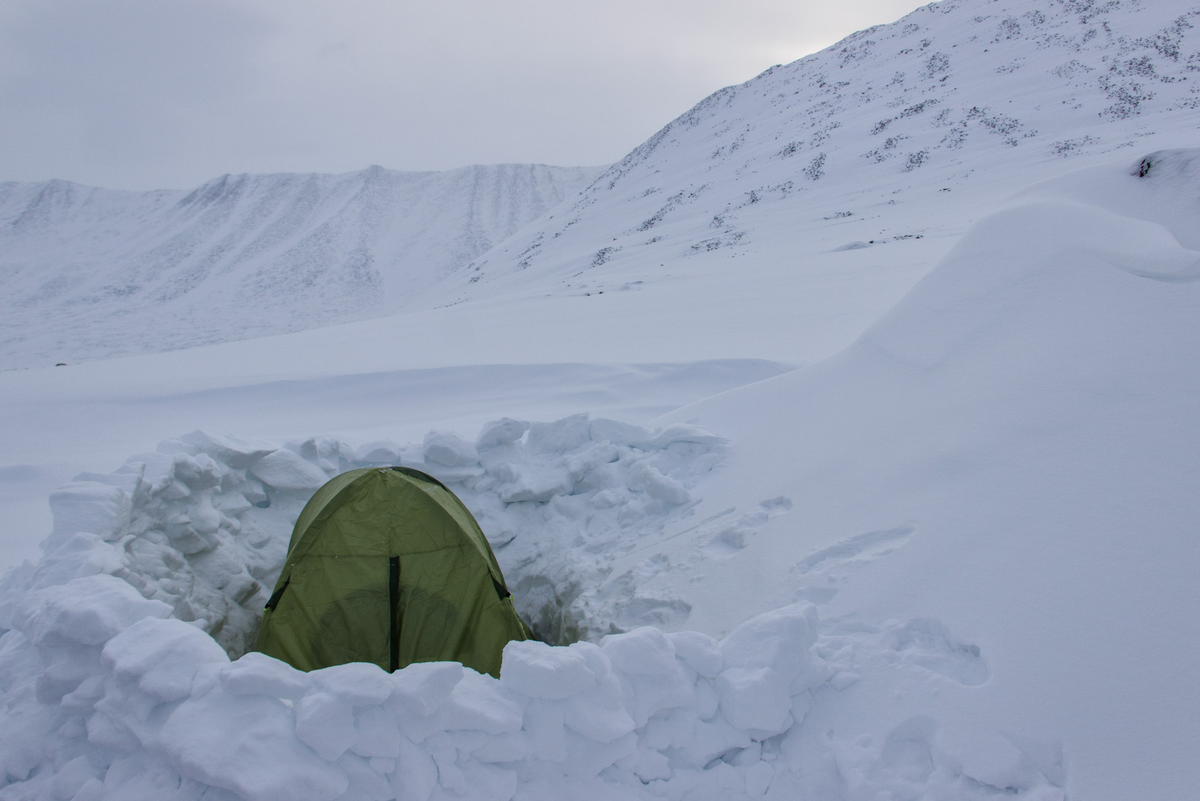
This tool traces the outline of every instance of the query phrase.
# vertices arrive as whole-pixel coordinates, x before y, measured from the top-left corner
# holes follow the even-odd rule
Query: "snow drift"
[[[1194,522],[1200,518],[1200,432],[1192,421],[1200,388],[1200,226],[1200,150],[1174,150],[1082,171],[1033,187],[971,229],[940,264],[850,349],[820,365],[723,394],[666,416],[721,431],[736,445],[719,479],[699,482],[697,516],[766,495],[790,497],[793,510],[761,527],[718,576],[686,559],[714,533],[706,526],[647,552],[677,565],[646,585],[646,591],[677,592],[693,607],[688,625],[713,632],[738,623],[727,608],[736,596],[743,615],[796,599],[812,599],[829,619],[851,619],[869,627],[889,618],[933,618],[960,637],[958,676],[968,681],[968,651],[976,649],[991,677],[967,694],[845,700],[840,731],[856,702],[873,721],[925,714],[941,722],[985,719],[999,730],[1033,732],[1062,743],[1071,760],[1071,794],[1089,798],[1188,797],[1194,784],[1200,687],[1192,667],[1200,658],[1195,572],[1200,557]]]

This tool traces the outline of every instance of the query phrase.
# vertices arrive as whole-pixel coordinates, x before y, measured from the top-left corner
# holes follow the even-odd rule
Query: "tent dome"
[[[308,501],[295,525],[283,570],[265,612],[255,649],[307,671],[350,662],[372,662],[391,672],[414,662],[457,661],[480,672],[498,676],[504,644],[533,637],[517,613],[497,561],[478,523],[458,498],[436,478],[405,467],[384,467],[352,470],[330,480]]]

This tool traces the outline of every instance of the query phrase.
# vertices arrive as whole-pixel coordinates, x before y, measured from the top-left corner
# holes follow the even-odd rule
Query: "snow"
[[[0,799],[549,798],[1191,798],[1200,769],[1197,538],[1200,244],[1195,57],[1200,10],[1185,3],[947,0],[709,98],[570,200],[385,317],[273,337],[0,374],[0,502],[6,514],[0,616]],[[521,612],[547,641],[509,644],[499,681],[451,663],[417,664],[391,675],[361,663],[305,673],[247,650],[301,505],[329,475],[371,464],[401,464],[434,473],[464,499],[492,543]],[[122,336],[144,344],[162,332],[138,318]],[[178,345],[210,342],[184,326]]]
[[[306,674],[254,653],[234,662],[201,629],[165,615],[170,607],[141,597],[128,583],[108,575],[93,575],[30,594],[16,613],[2,643],[10,718],[22,718],[25,728],[4,730],[4,772],[26,798],[59,792],[64,781],[99,798],[224,797],[214,787],[251,799],[367,797],[449,797],[467,790],[473,798],[511,798],[519,783],[527,785],[526,798],[554,797],[555,788],[575,785],[580,791],[616,789],[648,798],[691,788],[701,770],[730,749],[743,755],[752,742],[784,733],[807,708],[809,688],[824,680],[819,659],[809,654],[816,635],[815,608],[808,604],[782,609],[747,623],[724,643],[724,668],[707,677],[689,667],[694,657],[678,657],[672,638],[651,627],[558,648],[534,641],[508,644],[499,681],[451,663],[429,663],[388,674],[373,665],[351,663]],[[735,790],[775,775],[759,746],[722,775],[721,788]],[[60,770],[36,770],[39,749],[27,747],[34,732],[43,732],[64,757]],[[693,636],[679,638],[712,667],[720,649]],[[25,659],[44,666],[32,692],[32,676],[11,671]],[[659,781],[657,792],[647,795],[643,782]],[[164,784],[178,789],[164,797]]]
[[[506,579],[517,592],[519,609],[541,635],[554,641],[602,635],[612,621],[670,623],[687,614],[687,606],[674,598],[640,594],[635,588],[602,586],[612,560],[639,547],[691,501],[687,487],[719,465],[725,454],[724,440],[689,426],[672,426],[657,432],[580,413],[552,423],[499,420],[483,426],[479,449],[454,433],[429,433],[418,447],[352,446],[331,438],[313,438],[275,449],[197,432],[160,444],[158,452],[133,456],[115,473],[81,475],[51,496],[55,532],[41,545],[46,556],[36,566],[28,563],[8,577],[10,597],[51,586],[77,576],[117,575],[148,597],[169,604],[173,618],[197,623],[234,656],[245,653],[254,641],[261,609],[279,575],[291,529],[308,497],[334,474],[359,467],[395,463],[427,471],[451,486],[473,511],[507,567]],[[0,602],[0,628],[8,625]]]
[[[223,342],[385,315],[587,185],[600,169],[494,164],[436,173],[396,172],[375,166],[353,174],[224,175],[190,191],[119,192],[58,181],[30,184],[0,182],[0,319],[0,363],[7,369],[174,349],[206,342]]]
[[[743,268],[729,265],[754,260],[756,274],[803,304],[791,273],[809,273],[850,262],[851,253],[903,271],[904,244],[959,235],[986,210],[1026,184],[1105,155],[1131,159],[1156,148],[1146,141],[1173,131],[1194,133],[1198,102],[1195,79],[1199,7],[1188,0],[1046,1],[1018,0],[944,0],[919,9],[894,23],[857,32],[824,51],[787,65],[777,65],[743,84],[719,90],[668,125],[601,175],[569,203],[528,226],[431,290],[427,303],[557,293],[622,295],[684,280],[707,283],[710,292],[735,309],[755,308],[774,323],[772,304],[742,296]],[[858,304],[871,303],[879,287],[854,283]],[[833,251],[846,259],[813,258]],[[781,318],[779,330],[796,330]],[[1025,176],[1014,187],[1012,172]]]
[[[685,561],[713,532],[703,527],[650,552],[677,566],[643,587],[678,593],[693,608],[687,623],[718,632],[737,623],[753,586],[759,610],[799,597],[819,602],[827,615],[865,621],[912,616],[883,658],[907,660],[977,690],[998,728],[1069,739],[1074,793],[1127,798],[1154,784],[1165,795],[1187,796],[1197,742],[1190,714],[1200,695],[1187,667],[1198,658],[1192,610],[1200,598],[1190,577],[1199,557],[1193,524],[1200,506],[1188,487],[1200,470],[1190,409],[1200,388],[1195,320],[1200,252],[1195,247],[1197,150],[1164,153],[1144,179],[1129,162],[1082,172],[1029,190],[973,228],[917,287],[851,348],[815,368],[790,374],[686,407],[667,418],[693,421],[729,436],[736,445],[722,480],[699,482],[697,516],[735,504],[737,499],[778,493],[793,499],[792,511],[757,528],[736,566],[715,580],[693,576]],[[1157,744],[1135,767],[1121,756],[1144,749],[1148,737]],[[1149,658],[1157,685],[1145,684]]]
[[[564,786],[592,796],[606,792],[643,798],[793,792],[808,763],[785,758],[788,740],[800,737],[816,689],[837,686],[817,645],[820,628],[816,607],[806,601],[770,611],[741,625],[720,642],[704,633],[637,626],[642,621],[677,629],[691,608],[676,595],[641,592],[639,571],[605,581],[621,556],[663,541],[666,525],[689,517],[692,488],[728,458],[727,441],[693,425],[676,423],[654,430],[582,414],[547,423],[503,419],[483,425],[477,448],[455,433],[430,433],[422,443],[385,452],[441,477],[470,505],[493,542],[524,615],[545,638],[571,644],[509,643],[499,681],[451,663],[419,664],[390,675],[369,664],[352,664],[306,673],[248,650],[257,624],[257,614],[278,574],[291,527],[312,488],[294,481],[324,461],[332,473],[360,466],[352,456],[365,450],[325,437],[274,448],[194,432],[86,482],[101,487],[126,481],[124,525],[106,539],[74,526],[105,517],[87,507],[109,508],[106,495],[78,496],[45,544],[43,560],[10,573],[0,595],[0,679],[10,720],[21,720],[0,743],[9,789],[34,798],[62,792],[67,781],[86,797],[155,798],[212,796],[228,791],[243,799],[450,796],[555,798]],[[957,770],[945,786],[962,789],[1004,767],[983,756],[969,771]],[[1051,791],[1063,781],[1029,769],[1004,786]],[[448,444],[451,454],[474,454],[470,464],[429,461],[430,445]],[[541,499],[503,501],[529,485],[529,473],[549,488]],[[904,760],[879,770],[881,787],[912,768]],[[614,621],[628,632],[605,635]],[[683,496],[663,494],[660,486],[676,487]],[[1030,761],[1015,745],[1012,759]]]

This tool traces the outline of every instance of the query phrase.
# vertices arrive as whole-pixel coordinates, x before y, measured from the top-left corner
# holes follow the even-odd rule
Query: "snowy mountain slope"
[[[1133,147],[1144,151],[1146,136],[1168,136],[1151,147],[1190,143],[1200,125],[1200,6],[1192,0],[997,0],[947,0],[921,8],[895,23],[864,30],[817,54],[715,93],[674,121],[600,177],[572,205],[482,256],[469,270],[437,287],[425,302],[435,305],[510,292],[613,290],[638,280],[644,290],[671,277],[754,270],[783,261],[802,271],[807,258],[834,248],[961,234],[979,212],[1004,198],[1010,173],[1044,177],[1074,168],[1076,159]]]
[[[191,191],[124,192],[91,188],[60,181],[37,184],[0,183],[0,365],[8,368],[183,347],[295,330],[388,313],[582,188],[599,170],[528,165],[476,166],[442,173],[403,173],[375,167],[349,175],[225,175]]]
[[[41,561],[12,573],[0,595],[0,686],[10,727],[0,730],[4,777],[15,797],[275,799],[292,797],[469,798],[772,798],[1187,798],[1193,782],[1196,635],[1195,608],[1197,435],[1189,413],[1200,384],[1195,321],[1200,283],[1200,150],[1163,152],[1039,184],[972,228],[935,270],[848,350],[824,363],[723,393],[667,415],[658,431],[582,415],[531,426],[511,419],[484,426],[473,442],[439,430],[409,447],[378,441],[353,448],[326,436],[278,447],[194,433],[132,458],[115,474],[87,473],[54,493],[55,526]],[[592,643],[510,646],[500,681],[437,664],[388,675],[369,665],[304,674],[240,652],[295,515],[313,488],[341,468],[400,462],[433,471],[473,505],[530,617],[555,637],[584,622]],[[601,633],[649,621],[661,626],[606,637]],[[729,441],[691,425],[694,420],[733,435]]]
[[[1193,719],[1200,695],[1193,665],[1200,659],[1198,606],[1200,434],[1192,418],[1200,383],[1200,225],[1200,150],[1166,152],[1065,176],[1032,189],[977,224],[913,291],[850,349],[820,365],[738,389],[673,413],[657,423],[692,422],[731,438],[730,460],[696,485],[698,524],[679,522],[660,542],[614,564],[614,582],[626,572],[642,577],[641,592],[690,606],[688,625],[719,635],[755,612],[803,598],[820,604],[846,657],[877,646],[879,627],[921,624],[875,658],[908,661],[914,644],[942,641],[942,656],[916,662],[952,677],[940,698],[928,692],[885,700],[871,693],[840,701],[822,725],[844,732],[856,704],[880,726],[925,714],[942,725],[966,715],[1003,731],[1033,734],[1062,743],[1071,765],[1072,798],[1186,798],[1194,794],[1200,739]]]
[[[1192,798],[1196,781],[1197,631],[1197,455],[1200,163],[1195,152],[1151,152],[1171,141],[1197,142],[1195,109],[1167,110],[1191,90],[1196,18],[1180,3],[994,3],[935,5],[912,19],[955,22],[955,36],[925,49],[949,54],[954,76],[974,69],[985,89],[953,84],[995,105],[1068,84],[1017,79],[1041,57],[1130,59],[1072,79],[1092,110],[1066,109],[1066,129],[1007,145],[976,117],[961,148],[945,146],[909,173],[896,157],[872,164],[848,137],[822,166],[858,165],[733,212],[747,232],[734,245],[691,247],[739,183],[796,166],[795,155],[758,158],[758,176],[717,165],[722,180],[640,232],[669,238],[608,253],[603,263],[571,276],[661,207],[599,199],[523,268],[408,304],[464,303],[299,333],[105,362],[0,373],[0,492],[6,515],[64,468],[89,471],[57,492],[47,555],[10,575],[0,620],[0,792],[14,798],[456,798],[1054,799]],[[332,470],[379,461],[422,465],[452,482],[485,521],[526,608],[597,633],[647,622],[659,625],[568,648],[514,648],[501,682],[439,666],[387,675],[353,666],[303,676],[254,656],[230,662],[222,648],[247,620],[303,493]],[[1058,34],[1013,72],[955,62],[959,50],[1022,40],[962,31],[1011,28],[998,8],[1027,31],[1056,24]],[[716,149],[709,141],[654,160],[704,122],[672,129],[624,179],[690,180]],[[1147,66],[1164,77],[1137,116],[1115,118],[1098,77]],[[510,444],[475,435],[503,415],[542,422]],[[931,118],[897,104],[881,137]],[[125,460],[193,428],[271,440],[248,444],[194,434]],[[768,379],[784,365],[818,359],[853,344],[820,364]],[[735,153],[773,152],[749,135]],[[757,107],[738,89],[728,108]],[[1093,138],[1058,155],[1053,142]],[[357,347],[402,340],[420,348]]]

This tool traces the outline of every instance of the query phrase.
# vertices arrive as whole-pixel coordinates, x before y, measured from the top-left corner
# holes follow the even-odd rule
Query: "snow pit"
[[[280,572],[293,524],[310,495],[333,475],[363,466],[399,464],[426,471],[446,483],[473,511],[492,543],[523,614],[543,639],[556,644],[613,632],[614,623],[681,622],[688,608],[676,599],[643,598],[604,588],[610,562],[690,507],[689,486],[723,459],[723,439],[684,425],[656,431],[581,414],[545,424],[503,419],[486,425],[473,443],[451,432],[430,432],[419,446],[376,442],[356,448],[331,438],[315,438],[278,447],[196,432],[161,444],[157,452],[135,455],[113,474],[82,474],[50,495],[55,530],[42,545],[47,557],[37,566],[26,564],[7,577],[7,599],[79,576],[106,574],[120,578],[147,598],[166,603],[172,617],[198,625],[235,658],[251,649],[261,610]],[[12,601],[0,600],[0,628],[11,628],[8,618]]]
[[[679,599],[642,597],[635,576],[608,581],[609,562],[690,509],[696,477],[720,465],[727,447],[721,438],[682,424],[656,431],[578,415],[548,424],[503,420],[487,425],[473,443],[448,432],[433,432],[418,446],[374,442],[356,449],[327,437],[276,447],[195,433],[132,458],[114,474],[83,474],[51,496],[56,521],[42,560],[11,572],[0,589],[0,799],[281,801],[295,799],[559,799],[563,798],[696,799],[821,797],[824,788],[853,786],[859,798],[903,787],[915,797],[989,798],[998,793],[1041,799],[1063,799],[1063,756],[1050,745],[943,727],[933,717],[892,721],[886,738],[853,730],[833,736],[857,687],[900,697],[938,680],[952,687],[956,672],[923,670],[928,657],[879,658],[882,651],[923,647],[924,640],[896,639],[895,628],[835,627],[822,634],[815,607],[805,601],[752,618],[719,642],[706,634],[631,625],[615,634],[617,620],[678,627],[689,611]],[[392,674],[363,663],[305,673],[250,651],[261,607],[280,569],[293,521],[321,477],[368,464],[392,463],[425,469],[450,485],[479,517],[529,618],[569,644],[509,643],[499,681],[452,663],[419,663]],[[875,731],[889,716],[878,711],[864,727]]]

